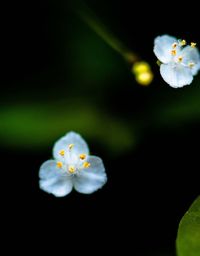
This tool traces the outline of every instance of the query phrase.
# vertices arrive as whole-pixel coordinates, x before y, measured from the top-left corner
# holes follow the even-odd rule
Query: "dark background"
[[[32,250],[39,252],[41,247],[46,251],[55,249],[57,255],[62,250],[67,254],[81,250],[82,254],[114,253],[119,251],[121,255],[175,255],[175,240],[179,221],[199,192],[198,167],[199,160],[200,124],[200,77],[196,77],[192,85],[181,89],[170,88],[161,78],[152,50],[154,37],[165,33],[191,41],[200,42],[194,3],[189,7],[166,2],[158,4],[152,2],[104,1],[87,1],[88,4],[107,27],[130,48],[151,64],[155,77],[153,82],[148,88],[138,85],[123,59],[77,17],[73,10],[72,3],[64,1],[37,1],[6,3],[2,8],[2,27],[1,36],[3,45],[1,49],[1,94],[0,127],[2,166],[2,204],[2,211],[7,219],[6,231],[14,242],[19,238],[18,247],[22,253],[25,243]],[[103,159],[108,175],[108,181],[103,189],[91,195],[84,195],[73,192],[65,198],[56,198],[40,190],[38,186],[38,170],[41,163],[50,158],[53,144],[57,139],[70,130],[78,131],[87,141],[93,154],[98,155]]]

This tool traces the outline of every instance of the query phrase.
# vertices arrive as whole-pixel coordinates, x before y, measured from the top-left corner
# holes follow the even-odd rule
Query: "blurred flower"
[[[186,40],[178,40],[174,37],[166,35],[162,35],[164,36],[159,36],[155,39],[154,44],[154,52],[156,56],[162,64],[160,66],[160,71],[161,75],[165,81],[172,87],[177,88],[187,85],[191,84],[192,80],[193,80],[193,76],[197,74],[200,68],[200,56],[198,51],[196,47],[196,43],[192,43],[186,46]]]
[[[132,67],[132,71],[134,74],[137,82],[142,85],[145,86],[147,86],[152,82],[153,78],[153,74],[151,70],[150,66],[147,62],[141,61],[140,62],[136,62]]]
[[[41,189],[47,192],[52,194],[57,197],[61,197],[65,196],[70,193],[73,187],[76,190],[81,193],[88,194],[92,193],[102,187],[106,183],[107,179],[104,166],[101,158],[94,156],[89,156],[89,150],[87,144],[82,137],[78,134],[74,132],[69,132],[63,137],[58,140],[55,144],[53,150],[53,156],[56,160],[49,160],[43,163],[40,168],[39,175],[40,179],[39,184]]]

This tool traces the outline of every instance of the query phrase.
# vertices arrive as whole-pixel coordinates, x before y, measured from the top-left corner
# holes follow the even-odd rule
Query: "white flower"
[[[92,193],[102,187],[106,183],[107,179],[104,166],[101,158],[94,156],[89,156],[89,150],[87,144],[82,137],[78,134],[74,132],[69,132],[63,137],[58,140],[55,144],[53,148],[53,156],[55,160],[49,160],[43,163],[40,168],[39,173],[40,180],[39,183],[41,189],[47,192],[52,194],[57,197],[61,197],[65,196],[70,193],[73,187],[76,190],[81,193],[88,194]]]
[[[178,40],[174,37],[166,35],[162,35],[164,36],[159,36],[155,39],[154,44],[154,53],[161,63],[160,70],[161,75],[165,81],[172,87],[177,88],[187,85],[191,84],[194,75],[196,75],[200,69],[200,56],[198,51],[196,47],[196,43],[192,43],[186,46],[186,40]]]

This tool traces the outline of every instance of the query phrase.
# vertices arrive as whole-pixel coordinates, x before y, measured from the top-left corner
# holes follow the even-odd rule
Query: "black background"
[[[168,252],[174,255],[175,241],[178,224],[180,219],[199,192],[198,172],[199,154],[198,146],[200,141],[199,131],[200,125],[197,121],[179,130],[174,130],[167,127],[161,131],[155,127],[148,128],[142,141],[136,151],[123,154],[119,157],[110,158],[99,144],[92,141],[88,142],[94,153],[101,156],[104,161],[108,175],[108,182],[102,190],[88,196],[73,192],[65,198],[55,198],[39,190],[37,171],[42,162],[50,157],[49,147],[46,151],[34,152],[1,146],[2,164],[2,211],[5,217],[7,238],[14,242],[18,241],[17,246],[22,253],[27,245],[26,254],[35,249],[39,254],[42,246],[45,252],[55,250],[56,255],[63,252],[67,255],[75,254],[79,251],[84,254],[94,255],[98,253],[105,254],[118,252],[122,255],[165,255],[161,252]],[[59,24],[60,19],[69,21],[72,16],[69,3],[62,1],[30,1],[24,2],[7,3],[2,8],[2,27],[1,36],[3,45],[1,49],[1,98],[2,106],[24,98],[24,89],[28,95],[40,88],[40,84],[26,89],[26,81],[38,81],[41,75],[46,73],[48,77],[38,97],[39,101],[51,87],[50,82],[66,78],[68,74],[63,67],[65,62],[62,55],[62,47],[58,48],[59,42],[63,37]],[[177,6],[172,2],[146,3],[142,2],[114,1],[86,1],[104,21],[108,21],[112,30],[123,38],[127,44],[143,54],[148,59],[153,60],[153,55],[150,51],[153,39],[156,35],[167,33],[172,34],[184,34],[198,41],[200,37],[194,3],[186,5],[181,3]],[[116,90],[113,97],[106,103],[108,107],[120,114],[127,109],[138,108],[138,114],[141,106],[152,92],[138,88],[136,96],[130,95],[130,89],[125,88],[121,91]],[[118,108],[118,101],[123,101],[121,97],[122,92],[125,100],[122,108]],[[133,17],[137,22],[137,26],[133,25]]]

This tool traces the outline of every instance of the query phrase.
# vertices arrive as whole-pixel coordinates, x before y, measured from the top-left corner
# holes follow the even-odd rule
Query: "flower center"
[[[178,58],[178,62],[182,62],[183,58],[183,56],[179,56]]]
[[[88,168],[90,167],[90,163],[87,160],[87,154],[83,153],[79,154],[76,153],[76,148],[74,144],[68,144],[65,151],[65,149],[60,150],[59,153],[59,154],[62,158],[62,160],[57,162],[57,168],[59,168],[62,172],[64,174],[71,175],[80,174],[80,173],[83,169]]]
[[[83,164],[83,168],[89,168],[90,167],[90,163],[88,162],[84,162]]]
[[[173,56],[171,60],[174,64],[175,62],[175,67],[178,64],[180,64],[184,66],[185,67],[193,68],[195,65],[195,64],[191,59],[189,62],[185,63],[184,60],[185,57],[181,55],[178,55],[186,45],[186,40],[177,40],[179,41],[175,42],[171,45],[171,49],[170,54]],[[191,49],[196,47],[196,43],[192,42],[190,44]]]
[[[57,163],[57,167],[60,168],[62,168],[63,164],[61,161],[58,161]]]
[[[74,166],[70,165],[68,168],[68,170],[70,174],[74,174],[76,170]]]
[[[176,42],[172,44],[172,48],[175,49],[176,48],[178,44]]]
[[[81,154],[80,153],[79,158],[82,160],[86,159],[86,154]]]
[[[177,52],[174,48],[172,51],[171,49],[171,54],[172,56],[176,56]]]

